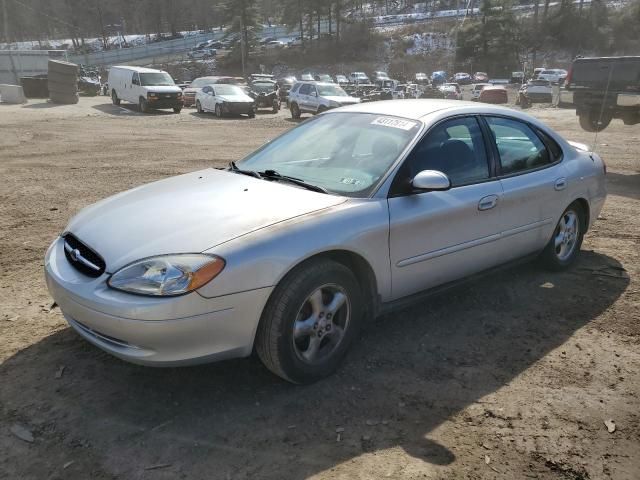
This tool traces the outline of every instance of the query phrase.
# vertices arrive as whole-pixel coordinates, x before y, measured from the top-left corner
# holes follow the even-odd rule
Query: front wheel
[[[121,102],[117,95],[115,90],[113,90],[111,96],[113,105],[120,105]]]
[[[575,260],[579,253],[585,231],[585,227],[586,223],[583,210],[576,202],[567,208],[563,213],[548,244],[541,254],[541,259],[545,266],[550,269],[556,271],[568,268]]]
[[[182,108],[180,107],[174,107],[173,110],[174,113],[179,114],[181,112]]]
[[[329,260],[318,260],[295,269],[276,287],[262,315],[256,338],[256,350],[263,363],[275,374],[293,383],[311,383],[329,375],[337,369],[357,333],[363,312],[362,292],[353,273],[342,264]]]
[[[139,103],[139,111],[143,113],[147,113],[149,111],[147,102],[144,98],[140,98]]]
[[[201,114],[204,113],[204,112],[201,105],[200,101],[198,101],[197,100],[196,105],[197,112]]]
[[[290,108],[292,117],[294,119],[299,119],[301,116],[301,112],[297,104],[298,103],[292,103]]]
[[[215,109],[215,113],[216,117],[221,118],[222,116],[222,110],[220,104],[216,104]]]

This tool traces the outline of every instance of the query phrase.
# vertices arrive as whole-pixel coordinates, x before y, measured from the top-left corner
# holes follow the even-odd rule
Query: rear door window
[[[554,162],[554,160],[538,135],[525,123],[515,120],[499,117],[486,117],[487,122],[498,150],[502,174],[509,175],[539,168]]]

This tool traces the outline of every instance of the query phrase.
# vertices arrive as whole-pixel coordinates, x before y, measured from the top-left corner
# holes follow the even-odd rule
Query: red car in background
[[[481,90],[478,100],[484,103],[499,104],[503,104],[508,103],[508,96],[507,91],[504,87],[500,86],[486,86]]]

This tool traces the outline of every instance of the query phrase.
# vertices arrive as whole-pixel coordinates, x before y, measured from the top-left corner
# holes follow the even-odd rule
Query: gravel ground
[[[640,245],[640,126],[625,126],[617,120],[597,137],[597,151],[607,160],[609,196],[601,217],[587,235],[578,265],[568,271],[554,275],[530,264],[507,270],[371,322],[336,375],[312,386],[293,387],[270,374],[253,358],[183,369],[153,369],[126,364],[89,345],[69,329],[58,309],[52,308],[41,271],[46,248],[79,208],[117,192],[170,175],[226,164],[294,125],[286,113],[258,115],[256,119],[218,119],[193,113],[144,115],[98,98],[82,98],[78,105],[56,106],[37,100],[23,106],[0,105],[0,418],[0,479],[82,478],[105,479],[245,478],[258,479],[463,479],[640,479]],[[592,144],[594,135],[581,131],[573,111],[534,107],[530,111],[570,139]],[[610,434],[604,422],[613,419],[616,430]]]

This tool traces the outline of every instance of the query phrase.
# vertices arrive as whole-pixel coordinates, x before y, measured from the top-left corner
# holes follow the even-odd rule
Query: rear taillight
[[[565,79],[565,85],[571,84],[570,83],[572,78],[572,74],[573,66],[572,64],[570,68]]]

